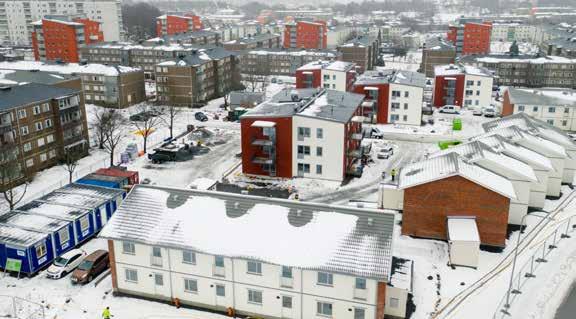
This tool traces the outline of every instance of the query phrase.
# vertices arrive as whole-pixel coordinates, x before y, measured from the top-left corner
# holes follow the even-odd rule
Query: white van
[[[439,109],[439,113],[455,114],[459,114],[459,111],[457,107],[453,105],[445,105]]]

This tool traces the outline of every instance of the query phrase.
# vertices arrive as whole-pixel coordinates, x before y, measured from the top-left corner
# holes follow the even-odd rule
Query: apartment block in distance
[[[55,63],[50,63],[30,61],[18,61],[14,62],[0,62],[0,70],[17,70],[42,71],[67,75],[76,75],[82,77],[85,101],[88,103],[111,108],[125,108],[131,105],[137,104],[146,100],[144,77],[143,71],[136,68],[121,66],[110,66],[101,64]]]
[[[299,177],[341,181],[348,175],[356,175],[361,172],[360,160],[363,154],[361,149],[362,131],[361,106],[364,99],[363,95],[319,88],[320,89],[284,89],[269,100],[250,110],[241,117],[242,157],[243,174],[272,176],[288,178]]]
[[[179,15],[163,15],[156,18],[156,28],[157,36],[160,37],[167,35],[171,35],[189,32],[197,31],[202,29],[202,23],[200,17],[192,14],[183,16]]]
[[[485,22],[480,19],[471,19],[461,18],[458,23],[450,26],[447,35],[447,40],[451,42],[455,45],[457,55],[484,54],[490,53],[490,49],[492,26],[491,22]]]
[[[219,47],[218,48],[204,49],[195,51],[188,55],[182,56],[177,59],[157,64],[155,76],[157,91],[157,102],[161,104],[171,104],[183,106],[194,106],[200,103],[222,96],[235,89],[239,82],[240,76],[238,69],[236,55]]]
[[[358,67],[358,72],[361,73],[374,68],[377,62],[379,55],[380,41],[378,37],[363,35],[355,38],[337,47],[338,52],[342,53],[342,60],[345,61],[355,63]]]
[[[284,48],[293,48],[316,49],[327,49],[327,26],[325,21],[317,21],[313,22],[307,21],[298,21],[298,22],[285,25],[284,36],[284,40],[283,42]]]
[[[54,19],[43,19],[33,23],[32,42],[35,60],[38,61],[57,61],[71,63],[78,63],[80,60],[80,48],[86,45],[104,41],[103,33],[98,22],[80,18],[69,19],[66,17],[52,18]]]
[[[185,305],[220,312],[232,312],[241,317],[310,319],[323,317],[343,319],[380,319],[392,314],[399,318],[405,318],[406,291],[396,286],[392,260],[394,215],[383,211],[258,197],[228,193],[166,188],[137,184],[99,235],[108,240],[113,291],[115,296],[131,296]],[[129,220],[152,220],[145,227],[135,226]],[[226,233],[230,240],[222,240],[221,233]]]
[[[238,51],[253,50],[261,48],[281,48],[281,38],[280,34],[268,33],[263,33],[261,34],[251,35],[223,43],[223,47],[227,50],[232,51]]]
[[[480,67],[484,67],[494,72],[496,84],[508,86],[540,88],[545,87],[570,88],[576,89],[576,59],[554,56],[518,55],[519,56],[503,55],[488,55],[484,56],[467,56],[460,59],[461,63]]]
[[[22,174],[17,183],[23,182],[30,178],[38,171],[57,165],[58,161],[66,151],[73,151],[86,156],[88,149],[88,130],[82,90],[35,83],[21,85],[0,87],[0,146],[3,150],[7,150],[11,153],[8,157],[19,162]]]
[[[90,20],[98,22],[106,40],[109,41],[121,41],[123,38],[121,0],[32,0],[28,1],[0,0],[0,40],[0,44],[32,45],[31,35],[33,31],[33,22],[47,18],[47,16],[73,16],[80,15],[84,16]]]
[[[260,49],[246,52],[241,55],[241,65],[243,74],[248,74],[266,76],[274,75],[283,76],[294,76],[298,68],[309,63],[320,60],[341,60],[342,54],[332,50],[318,50],[278,49]]]
[[[565,131],[576,131],[576,90],[571,89],[551,88],[532,89],[530,88],[516,88],[510,87],[505,91],[502,109],[502,116],[506,116],[520,113],[524,113],[536,119],[547,123],[548,124]]]
[[[421,126],[424,88],[425,88],[426,78],[423,74],[415,72],[399,70],[391,70],[387,69],[378,71],[368,71],[358,77],[355,83],[353,92],[360,94],[365,95],[365,100],[362,106],[362,112],[363,116],[373,123],[385,124],[394,123]]]
[[[319,87],[336,90],[344,92],[351,90],[356,78],[356,72],[354,63],[339,61],[315,61],[307,64],[297,69],[296,74],[296,88],[319,88]]]
[[[435,81],[433,97],[433,106],[438,107],[446,105],[454,105],[458,107],[486,107],[490,105],[493,85],[493,76],[490,71],[484,68],[457,64],[451,64],[449,65],[437,66],[435,69]]]
[[[451,43],[441,38],[434,38],[426,41],[423,47],[422,52],[422,59],[419,71],[423,73],[428,77],[434,77],[434,70],[436,66],[443,65],[451,64],[455,63],[456,55],[456,50],[455,46]]]

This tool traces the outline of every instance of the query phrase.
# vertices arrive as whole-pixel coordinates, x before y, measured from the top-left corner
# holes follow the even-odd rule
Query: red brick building
[[[411,164],[401,169],[398,182],[399,188],[404,190],[402,234],[411,236],[447,240],[447,221],[449,217],[469,216],[475,217],[481,243],[485,245],[501,247],[505,246],[510,205],[510,199],[515,199],[516,195],[513,184],[507,179],[473,164],[468,163],[455,153],[451,153],[446,155]]]
[[[447,35],[447,40],[451,42],[455,45],[457,55],[488,54],[490,53],[490,47],[492,27],[492,22],[484,22],[480,20],[466,20],[462,19],[459,24],[450,26]]]
[[[44,19],[33,23],[32,42],[35,60],[38,61],[59,61],[71,63],[76,63],[80,61],[80,48],[86,45],[105,41],[103,33],[100,29],[100,23],[92,20],[80,18],[76,18],[71,21],[56,19]]]
[[[158,37],[196,31],[201,30],[203,26],[200,17],[192,14],[182,16],[178,15],[163,15],[156,18],[156,31]]]
[[[302,177],[341,181],[349,174],[355,175],[359,173],[358,164],[362,155],[360,144],[363,136],[360,115],[363,96],[347,92],[321,89],[284,89],[269,100],[250,110],[241,117],[242,157],[242,169],[244,174],[289,178]]]
[[[354,63],[339,61],[317,61],[306,64],[296,70],[296,88],[320,88],[318,87],[342,91],[351,91],[357,75],[356,68]]]
[[[293,48],[316,49],[327,49],[327,26],[325,21],[317,21],[313,22],[305,21],[299,21],[295,23],[285,25],[284,36],[284,40],[283,42],[284,48]]]
[[[435,67],[435,81],[433,97],[433,106],[440,107],[447,105],[454,105],[458,107],[486,107],[490,105],[492,96],[493,76],[491,72],[484,68],[465,65],[457,65],[452,64],[448,65],[443,65]]]

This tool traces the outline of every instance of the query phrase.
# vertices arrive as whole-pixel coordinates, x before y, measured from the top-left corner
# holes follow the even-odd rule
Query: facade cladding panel
[[[388,124],[389,106],[390,84],[372,84],[360,85],[356,84],[354,87],[354,93],[363,94],[366,96],[366,100],[369,101],[373,99],[370,96],[370,90],[366,90],[366,87],[374,87],[378,88],[378,95],[377,100],[374,101],[376,105],[376,122],[380,124]]]
[[[163,16],[157,19],[156,31],[158,36],[172,35],[200,30],[202,29],[202,23],[199,16],[192,15],[188,16],[184,16],[166,15],[168,16]]]
[[[464,37],[462,51],[462,55],[479,54],[488,54],[490,51],[490,44],[492,25],[487,23],[480,24],[474,23],[467,23],[464,27]]]
[[[324,49],[327,49],[327,29],[326,22],[322,21],[310,22],[304,21],[300,21],[293,25],[286,25],[284,33],[284,48]],[[291,40],[295,38],[295,42]]]
[[[508,221],[508,214],[510,203],[509,199],[497,193],[459,176],[454,176],[405,189],[402,234],[412,236],[447,240],[447,217],[452,216],[475,216],[481,240],[481,244],[485,245],[501,247],[505,246]]]
[[[437,107],[441,107],[447,104],[444,99],[452,93],[454,97],[454,105],[461,106],[463,105],[464,92],[465,82],[465,74],[460,74],[458,75],[440,76],[436,76],[435,80],[434,93],[433,106]],[[455,81],[454,90],[449,89],[449,82],[453,82],[451,81]]]
[[[276,123],[275,129],[276,131],[276,141],[275,145],[276,151],[276,157],[275,161],[277,177],[292,178],[292,117],[274,117],[270,118],[260,117],[254,117],[252,118],[241,118],[241,126],[242,160],[242,168],[244,174],[261,175],[270,175],[264,168],[262,164],[253,163],[254,157],[266,156],[263,152],[262,147],[257,145],[252,145],[253,140],[259,138],[265,138],[262,134],[262,128],[250,126],[256,121],[266,121]]]
[[[321,68],[316,69],[306,70],[296,70],[296,88],[317,88],[322,86],[321,81],[322,72]]]

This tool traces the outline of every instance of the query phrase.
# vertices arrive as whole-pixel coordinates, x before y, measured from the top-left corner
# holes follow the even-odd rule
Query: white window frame
[[[138,273],[136,269],[126,268],[125,269],[125,281],[135,283],[139,282],[138,281]]]
[[[122,244],[122,253],[124,254],[131,255],[135,255],[135,244],[131,242],[123,241]]]

